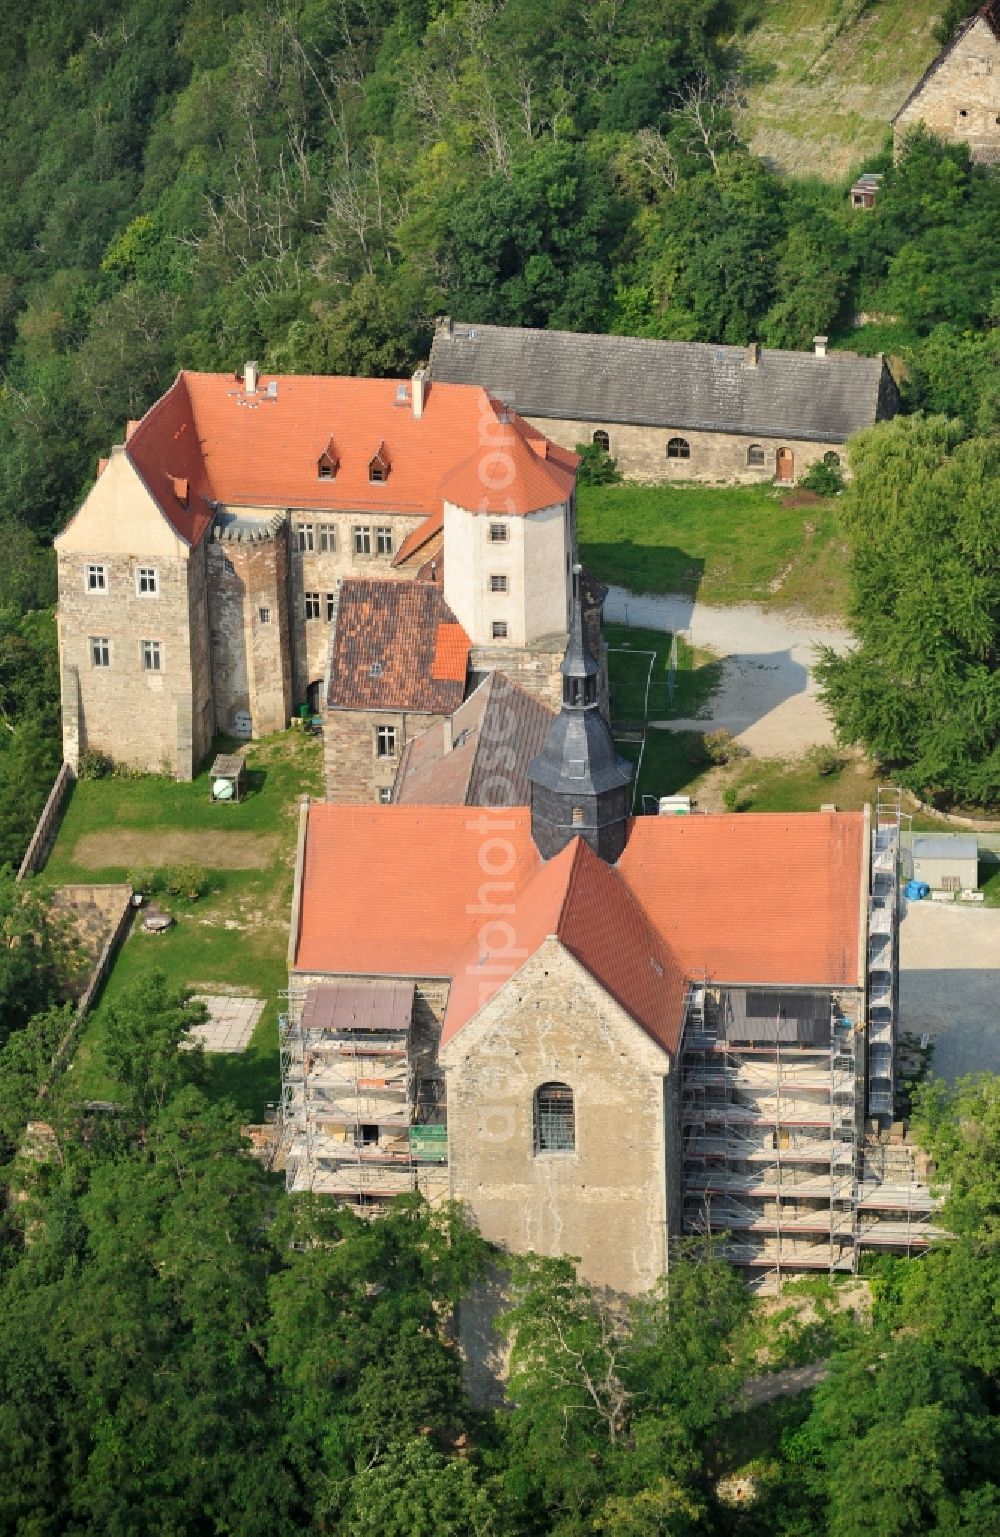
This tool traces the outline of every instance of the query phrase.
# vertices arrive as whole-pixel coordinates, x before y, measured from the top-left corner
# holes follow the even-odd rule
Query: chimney
[[[453,724],[452,717],[446,716],[443,720],[443,739],[444,755],[450,754],[453,749],[454,742],[453,737]]]
[[[258,362],[250,360],[245,363],[243,373],[244,387],[247,394],[256,394],[259,376]]]
[[[749,345],[746,350],[746,360],[747,366],[754,368],[758,366],[760,355],[760,346],[759,342],[754,342]]]
[[[414,372],[411,382],[412,408],[414,420],[422,417],[429,386],[429,375],[426,367],[421,366]]]
[[[445,315],[438,315],[435,320],[435,328],[437,332],[449,337],[453,336],[453,321],[451,316]]]
[[[827,354],[827,347],[828,337],[825,335],[817,335],[813,337],[815,353],[816,357],[825,357]]]

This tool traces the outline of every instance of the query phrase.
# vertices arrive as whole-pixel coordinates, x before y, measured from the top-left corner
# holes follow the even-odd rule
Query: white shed
[[[912,850],[914,880],[924,881],[934,890],[958,892],[978,889],[978,845],[975,836],[946,835],[914,835]]]

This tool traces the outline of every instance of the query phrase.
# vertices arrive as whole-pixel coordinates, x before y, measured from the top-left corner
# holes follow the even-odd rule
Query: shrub
[[[751,804],[751,797],[748,791],[735,786],[728,786],[723,793],[723,802],[727,811],[739,813],[747,810]]]
[[[81,780],[98,780],[109,776],[113,771],[113,763],[109,756],[95,749],[90,749],[81,755],[77,770],[77,777]]]
[[[116,762],[111,770],[113,778],[125,780],[136,780],[141,778],[150,777],[145,770],[127,762]]]
[[[813,465],[799,480],[799,487],[825,497],[836,495],[844,489],[844,481],[839,461],[833,456]]]
[[[731,732],[723,727],[704,736],[704,747],[709,760],[716,765],[728,764],[748,756],[748,750],[734,738]]]
[[[195,865],[167,866],[162,872],[163,889],[172,897],[183,897],[190,901],[196,901],[208,887],[208,879],[206,872],[203,868]]]
[[[623,480],[615,459],[611,456],[598,444],[577,444],[575,450],[581,461],[578,472],[578,481],[583,484],[592,485],[601,485],[618,484]]]
[[[844,758],[831,747],[817,744],[807,753],[807,759],[817,774],[822,777],[826,777],[838,772],[844,767]]]
[[[137,867],[126,872],[126,881],[132,888],[134,892],[148,896],[153,894],[159,889],[161,880],[161,872],[151,867]]]

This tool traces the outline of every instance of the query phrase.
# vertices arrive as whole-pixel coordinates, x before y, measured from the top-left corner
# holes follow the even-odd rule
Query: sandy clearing
[[[675,719],[657,724],[673,730],[730,730],[753,754],[763,757],[798,756],[816,744],[830,745],[833,740],[832,726],[820,701],[812,669],[818,645],[828,645],[843,653],[852,640],[849,631],[799,613],[766,610],[751,604],[717,608],[680,595],[638,595],[612,585],[605,604],[606,620],[683,633],[693,646],[711,650],[724,659],[723,680],[705,718]]]
[[[278,851],[281,841],[277,835],[219,831],[147,831],[140,829],[120,829],[83,834],[74,845],[72,859],[77,866],[93,870],[125,866],[160,868],[171,864],[194,864],[211,869],[257,869],[270,862]]]

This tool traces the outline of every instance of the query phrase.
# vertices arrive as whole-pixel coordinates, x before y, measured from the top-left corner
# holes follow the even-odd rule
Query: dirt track
[[[159,868],[170,865],[194,864],[212,869],[257,869],[270,862],[279,849],[280,841],[276,835],[222,831],[171,831],[149,832],[137,828],[87,833],[77,840],[72,856],[75,865],[93,870],[121,867],[146,867]]]

